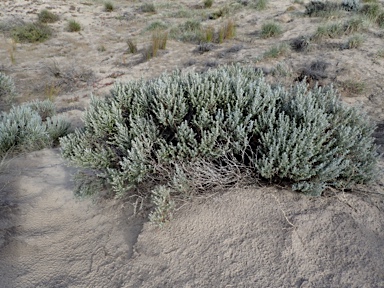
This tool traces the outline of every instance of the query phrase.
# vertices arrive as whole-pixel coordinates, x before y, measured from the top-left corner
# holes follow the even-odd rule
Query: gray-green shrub
[[[6,104],[7,105],[11,104],[16,93],[15,85],[13,79],[5,74],[1,72],[0,73],[0,102],[2,102]]]
[[[116,195],[121,195],[148,181],[174,188],[177,166],[204,161],[220,167],[230,165],[228,159],[235,160],[256,175],[271,182],[289,181],[294,189],[313,195],[320,195],[326,187],[344,188],[356,183],[364,183],[375,178],[376,150],[372,136],[374,125],[355,109],[342,104],[333,88],[314,87],[311,91],[303,82],[287,90],[279,86],[272,86],[265,81],[262,73],[251,67],[226,66],[200,74],[176,72],[155,79],[116,84],[109,97],[102,99],[94,98],[84,116],[84,127],[60,139],[62,156],[76,166],[94,171],[95,178],[104,181]],[[160,202],[168,198],[164,195],[157,198]],[[178,189],[172,189],[172,193],[178,193]]]
[[[8,113],[4,112],[0,114],[0,158],[10,151],[31,151],[44,148],[58,142],[59,138],[67,133],[70,124],[61,117],[56,116],[56,111],[52,102],[47,100],[43,101],[37,101],[26,103],[22,105],[12,107]]]

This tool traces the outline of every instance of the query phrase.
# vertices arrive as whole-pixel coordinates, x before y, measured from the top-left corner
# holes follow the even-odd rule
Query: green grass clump
[[[269,38],[279,36],[282,32],[281,26],[277,23],[271,22],[270,23],[266,23],[262,25],[261,32],[261,37],[264,38]]]
[[[105,2],[104,5],[104,11],[109,12],[115,11],[113,10],[115,9],[113,3],[108,1],[109,2]]]
[[[372,134],[376,127],[356,109],[343,104],[333,87],[315,87],[311,89],[304,83],[298,83],[289,89],[267,83],[260,71],[255,71],[254,67],[243,67],[236,65],[219,67],[202,73],[177,71],[171,74],[165,74],[155,79],[116,84],[109,97],[99,99],[92,97],[90,105],[84,115],[84,127],[60,139],[62,156],[75,166],[86,169],[89,182],[102,182],[111,194],[116,196],[131,195],[141,190],[140,198],[151,200],[156,209],[151,213],[153,220],[166,218],[178,196],[189,197],[197,193],[207,193],[217,187],[227,187],[238,182],[242,175],[252,175],[253,183],[263,179],[270,183],[290,183],[293,189],[311,195],[321,195],[326,188],[340,189],[349,188],[358,183],[366,183],[376,178],[377,151]]]
[[[144,29],[147,31],[160,30],[164,30],[168,28],[168,25],[161,21],[155,21],[151,23]]]
[[[52,102],[47,100],[42,102],[37,101],[26,103],[20,106],[15,106],[7,113],[3,112],[0,116],[0,158],[6,155],[10,152],[20,152],[31,151],[41,149],[58,143],[58,139],[66,134],[69,128],[70,124],[61,117],[56,116],[56,111]]]
[[[350,37],[347,42],[343,46],[344,49],[355,49],[361,47],[364,42],[364,37],[360,35],[355,35],[351,37]]]
[[[156,13],[156,8],[154,4],[152,3],[145,3],[140,6],[140,11],[144,13]]]
[[[372,4],[367,4],[363,5],[360,11],[361,15],[362,14],[370,20],[370,21],[375,22],[380,14],[382,13],[381,5],[378,3],[374,3]]]
[[[190,42],[197,43],[201,41],[204,37],[202,26],[200,21],[195,19],[193,20],[188,20],[178,26],[178,27],[171,29],[170,34],[171,37],[178,40],[185,42]]]
[[[18,42],[25,42],[30,43],[43,42],[48,39],[52,36],[52,32],[50,28],[46,25],[41,23],[25,23],[27,24],[23,24],[15,26],[11,31],[11,35],[14,40]]]
[[[343,25],[340,23],[331,23],[333,24],[328,24],[323,26],[319,26],[312,38],[315,40],[320,40],[326,38],[336,38],[341,36],[344,32]]]
[[[230,19],[231,20],[226,21],[220,28],[218,32],[218,43],[222,43],[226,40],[228,40],[234,38],[236,34],[236,30],[235,23],[234,21]]]
[[[81,30],[81,24],[74,20],[69,20],[67,26],[67,30],[70,32],[77,32]]]
[[[255,2],[251,4],[251,7],[259,11],[265,10],[268,6],[268,0],[256,0]]]
[[[212,0],[204,0],[204,8],[211,8],[212,6],[214,1]]]
[[[281,56],[286,55],[289,51],[289,45],[285,44],[287,43],[283,43],[281,44],[275,45],[263,54],[263,58],[266,59],[277,58]]]
[[[59,20],[59,16],[53,13],[46,9],[45,9],[40,12],[39,11],[38,17],[38,21],[41,23],[53,23],[58,21]]]

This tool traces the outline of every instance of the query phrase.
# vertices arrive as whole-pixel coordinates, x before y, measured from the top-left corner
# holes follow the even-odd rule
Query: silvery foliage
[[[70,124],[62,118],[55,116],[56,113],[54,105],[51,101],[46,100],[44,101],[37,101],[29,102],[19,106],[12,107],[8,113],[4,112],[0,114],[0,156],[2,156],[12,149],[16,149],[18,151],[32,151],[46,147],[59,140],[58,138],[66,134]]]
[[[222,159],[238,159],[263,178],[272,181],[290,181],[294,189],[319,196],[326,187],[344,188],[356,183],[365,183],[375,177],[376,149],[371,136],[375,126],[355,109],[347,107],[341,103],[333,89],[316,87],[310,91],[303,82],[287,90],[267,84],[261,72],[250,67],[226,66],[203,73],[182,73],[178,71],[149,81],[144,80],[116,84],[109,97],[103,100],[94,97],[84,117],[84,127],[60,139],[62,155],[75,165],[95,171],[97,177],[105,180],[117,195],[123,194],[146,180],[156,178],[157,167],[197,161],[203,159],[219,165],[225,165]]]
[[[348,11],[357,11],[359,10],[361,5],[360,4],[360,0],[343,0],[341,4],[343,8],[344,9]]]
[[[10,104],[12,101],[16,93],[15,85],[13,79],[5,74],[1,72],[0,73],[0,100],[5,102],[6,104]]]

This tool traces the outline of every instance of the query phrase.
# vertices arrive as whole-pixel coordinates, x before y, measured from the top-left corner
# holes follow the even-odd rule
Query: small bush
[[[179,25],[177,28],[171,29],[170,34],[171,37],[175,39],[182,40],[180,41],[187,42],[198,43],[204,38],[204,34],[200,21],[196,20],[187,20],[187,21]]]
[[[213,4],[214,1],[212,0],[204,0],[204,7],[207,8],[211,8]]]
[[[0,73],[0,102],[2,102],[7,105],[10,105],[13,101],[14,98],[16,94],[16,91],[14,82],[12,78],[1,72]]]
[[[355,49],[361,47],[362,43],[363,45],[364,40],[363,36],[359,35],[355,35],[355,36],[350,37],[347,42],[341,47],[344,49]]]
[[[367,18],[373,22],[377,22],[376,21],[378,17],[381,13],[382,12],[381,5],[378,3],[374,3],[372,4],[367,4],[363,5],[360,11],[360,13],[367,17]]]
[[[114,10],[114,6],[112,2],[105,2],[104,5],[104,11],[109,12],[115,11]]]
[[[141,12],[146,13],[156,13],[156,9],[153,3],[145,3],[141,5],[140,10]]]
[[[341,23],[331,23],[333,24],[328,24],[323,26],[319,26],[312,38],[315,40],[320,40],[326,38],[336,38],[341,36],[344,32],[343,25],[342,27]]]
[[[311,17],[328,17],[332,15],[339,10],[340,10],[339,4],[335,3],[336,2],[324,1],[312,1],[305,6],[306,10],[306,14]]]
[[[301,36],[300,37],[293,39],[290,44],[293,50],[297,51],[298,52],[306,51],[309,47],[310,43],[310,41],[309,37]]]
[[[315,87],[311,90],[302,82],[287,90],[280,86],[268,84],[260,72],[251,67],[225,66],[200,74],[176,72],[155,79],[116,84],[109,97],[102,99],[92,98],[90,106],[84,115],[84,127],[60,139],[62,156],[73,164],[95,172],[91,176],[104,183],[116,196],[141,192],[141,197],[152,198],[157,206],[152,217],[158,219],[173,207],[172,199],[178,195],[190,196],[194,193],[211,191],[211,185],[225,180],[226,185],[234,185],[243,173],[260,177],[271,182],[290,182],[294,189],[313,195],[320,195],[327,187],[347,188],[356,183],[365,183],[375,178],[376,172],[377,153],[372,134],[375,128],[369,120],[355,109],[342,104],[332,87],[325,88]],[[196,191],[192,183],[201,183]]]
[[[251,4],[251,7],[259,11],[264,10],[267,8],[268,4],[268,0],[255,0],[257,1],[253,1],[255,2]]]
[[[70,124],[62,118],[56,116],[55,108],[52,102],[47,100],[42,102],[36,101],[13,107],[8,113],[3,112],[0,116],[0,157],[4,156],[10,151],[14,152],[25,151],[31,151],[41,149],[52,145],[58,143],[58,139],[67,133]]]
[[[46,25],[41,23],[25,23],[27,24],[22,24],[15,27],[11,30],[11,34],[13,39],[18,42],[26,42],[31,43],[42,42],[50,38],[52,34],[52,32],[50,28]]]
[[[81,30],[81,24],[74,20],[69,20],[67,26],[67,30],[70,32],[77,32]]]
[[[274,46],[264,53],[263,56],[264,59],[277,58],[281,56],[286,55],[289,51],[289,47],[287,44],[283,43]]]
[[[48,10],[45,9],[40,12],[39,11],[38,17],[38,21],[41,23],[53,23],[58,21],[59,20],[59,16],[53,13]]]
[[[342,8],[347,11],[359,11],[360,7],[360,0],[343,0],[341,4]]]
[[[168,28],[168,25],[163,22],[159,21],[156,21],[151,23],[144,29],[147,31],[160,30],[164,30]]]
[[[264,38],[269,38],[279,36],[282,32],[281,26],[279,24],[272,22],[268,23],[266,23],[262,25],[261,33],[261,37]]]

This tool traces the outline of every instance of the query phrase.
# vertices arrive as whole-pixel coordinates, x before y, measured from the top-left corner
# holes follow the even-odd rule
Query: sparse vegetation
[[[342,88],[348,95],[349,96],[357,95],[363,93],[365,89],[365,84],[362,82],[355,81],[351,80],[347,80],[340,83],[340,84]]]
[[[231,20],[226,21],[220,28],[218,34],[218,43],[222,43],[226,40],[232,39],[235,35],[236,34],[236,30],[234,21],[230,19]]]
[[[212,0],[204,0],[204,7],[207,8],[211,8],[213,4],[214,1]]]
[[[81,30],[81,24],[74,20],[69,20],[67,26],[67,30],[70,32],[77,32]]]
[[[297,51],[298,52],[306,51],[309,47],[310,43],[310,38],[305,36],[301,36],[292,40],[290,44],[293,50]]]
[[[141,5],[140,10],[141,12],[146,13],[156,13],[156,9],[154,4],[152,3],[145,3]]]
[[[342,48],[347,49],[355,49],[361,47],[364,41],[364,37],[361,35],[355,35],[351,37],[350,37],[346,43],[342,46]]]
[[[136,43],[131,39],[128,39],[127,42],[128,47],[128,51],[133,54],[135,54],[138,50]]]
[[[59,16],[50,11],[46,9],[45,9],[40,12],[39,11],[38,17],[38,21],[41,23],[53,23],[58,21],[59,20]]]
[[[156,21],[151,23],[144,29],[147,31],[160,30],[164,30],[168,28],[168,25],[161,21]]]
[[[300,83],[287,90],[278,85],[272,86],[265,81],[260,71],[255,71],[253,67],[225,66],[201,74],[176,72],[151,80],[141,80],[124,84],[116,84],[111,96],[104,99],[94,98],[84,116],[84,129],[79,129],[60,140],[62,155],[74,165],[96,171],[88,176],[104,184],[115,195],[132,195],[141,191],[140,197],[152,200],[156,208],[151,214],[153,219],[169,219],[167,215],[178,196],[187,196],[212,190],[217,185],[235,185],[243,175],[253,175],[271,182],[289,181],[294,189],[312,195],[320,195],[327,187],[346,188],[357,183],[365,183],[375,178],[377,154],[372,135],[374,127],[369,120],[355,109],[342,105],[334,89],[314,87],[311,91],[305,84]]]
[[[109,2],[105,2],[104,5],[104,9],[106,12],[110,12],[114,11],[114,7],[113,3],[108,1]]]
[[[278,23],[270,22],[262,25],[261,32],[261,37],[264,38],[269,38],[279,36],[282,32],[281,26]]]
[[[1,72],[0,73],[0,103],[5,104],[6,106],[10,105],[13,101],[16,94],[16,91],[14,82],[13,78],[12,78]],[[0,111],[3,110],[0,105]]]
[[[317,0],[309,2],[305,7],[306,9],[306,14],[311,17],[329,17],[339,12],[340,8],[339,4],[334,2],[328,1],[315,1]]]
[[[42,42],[50,38],[52,34],[52,32],[50,28],[46,25],[41,23],[24,23],[26,24],[21,24],[14,27],[11,31],[11,35],[14,40],[18,42],[24,42],[31,43]]]
[[[289,51],[289,47],[286,43],[283,43],[272,46],[268,51],[267,51],[263,54],[263,58],[266,59],[273,58],[277,58],[281,56],[286,55]]]
[[[58,143],[58,138],[66,134],[69,128],[70,124],[62,118],[56,116],[56,111],[53,103],[47,100],[41,102],[39,101],[29,102],[20,106],[15,106],[7,113],[3,112],[0,116],[0,157],[2,157],[10,152],[31,151],[41,149]]]
[[[203,38],[204,40],[204,35],[202,27],[200,21],[196,20],[188,20],[183,23],[178,26],[178,27],[171,29],[170,34],[172,38],[186,42],[199,43]]]

